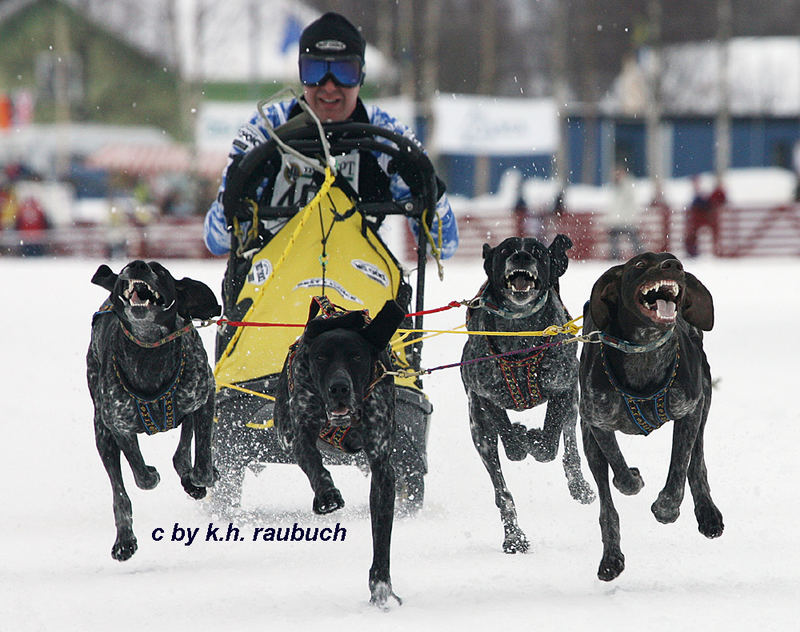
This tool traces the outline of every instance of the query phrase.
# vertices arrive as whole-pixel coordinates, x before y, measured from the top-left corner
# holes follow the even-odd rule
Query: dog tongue
[[[530,287],[530,281],[523,276],[519,275],[511,279],[512,288],[516,291],[528,291]]]
[[[666,301],[662,299],[657,299],[656,303],[657,305],[657,313],[660,318],[674,318],[675,314],[676,306],[674,302],[670,301]]]
[[[134,290],[130,298],[130,303],[133,305],[143,305],[147,304],[147,300],[142,300],[138,295],[138,293]]]

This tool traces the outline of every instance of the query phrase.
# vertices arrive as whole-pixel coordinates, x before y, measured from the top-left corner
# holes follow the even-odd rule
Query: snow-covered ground
[[[144,457],[161,472],[161,483],[154,491],[138,491],[124,465],[140,549],[131,560],[119,564],[109,556],[114,537],[110,486],[94,446],[91,403],[85,382],[85,359],[91,314],[104,298],[104,291],[88,282],[100,261],[0,259],[0,286],[3,292],[2,438],[0,451],[0,631],[140,630],[318,630],[327,625],[346,630],[670,630],[796,630],[800,579],[800,547],[797,543],[799,461],[796,439],[800,418],[793,393],[798,346],[788,325],[800,307],[800,259],[724,261],[707,259],[685,263],[715,294],[716,328],[706,336],[706,348],[717,383],[706,435],[706,454],[713,495],[725,518],[725,535],[711,542],[698,533],[688,492],[680,521],[668,527],[657,523],[648,508],[666,479],[671,431],[621,441],[630,464],[641,468],[646,486],[637,497],[617,497],[627,569],[610,585],[595,577],[601,553],[597,502],[585,507],[570,499],[559,463],[503,462],[508,484],[516,499],[520,524],[534,545],[530,554],[511,556],[501,553],[502,531],[489,480],[469,438],[466,403],[457,369],[440,371],[426,378],[425,386],[434,404],[425,507],[419,516],[395,521],[391,579],[404,604],[384,614],[368,605],[367,571],[372,557],[367,502],[368,480],[354,468],[335,468],[334,475],[348,505],[340,513],[320,518],[311,514],[311,491],[298,467],[273,465],[245,482],[244,515],[234,523],[247,538],[233,542],[203,542],[210,520],[202,505],[185,495],[171,466],[177,433],[141,438]],[[429,308],[474,295],[482,275],[480,262],[449,264],[443,284],[430,276],[426,304]],[[302,526],[343,526],[347,534],[344,542],[253,542],[249,536],[256,527],[291,527],[296,522]],[[569,310],[577,314],[606,263],[572,263],[561,284]],[[451,334],[430,340],[425,347],[423,364],[428,367],[459,360],[463,337]],[[170,261],[172,273],[206,281],[218,292],[223,261]],[[428,327],[446,328],[463,322],[463,311],[453,310],[425,320]],[[201,530],[193,545],[169,541],[175,524]],[[539,426],[542,409],[515,417]],[[160,542],[151,536],[159,528],[167,534]],[[202,331],[210,351],[213,331]]]

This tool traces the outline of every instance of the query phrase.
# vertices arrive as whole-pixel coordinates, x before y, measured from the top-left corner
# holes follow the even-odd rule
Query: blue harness
[[[670,378],[665,386],[648,396],[639,396],[631,394],[623,390],[611,372],[606,360],[604,346],[600,347],[601,357],[603,369],[611,385],[620,395],[623,399],[629,414],[632,420],[645,436],[649,435],[652,431],[658,429],[673,418],[668,409],[667,400],[669,390],[673,383],[677,373],[680,355],[680,349],[676,348],[676,354]],[[649,420],[647,413],[648,409],[651,413]]]

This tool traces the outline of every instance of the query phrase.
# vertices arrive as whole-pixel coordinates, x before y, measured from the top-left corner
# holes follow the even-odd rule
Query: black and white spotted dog
[[[389,568],[395,496],[395,474],[390,460],[395,427],[395,390],[393,378],[385,372],[391,365],[387,344],[404,317],[404,311],[395,301],[388,301],[373,321],[367,322],[362,311],[335,313],[323,297],[315,297],[303,335],[290,350],[277,385],[274,413],[275,424],[281,440],[308,478],[314,493],[313,512],[327,514],[343,507],[344,501],[321,457],[320,446],[330,448],[319,439],[321,429],[330,426],[342,439],[346,433],[349,451],[363,449],[371,470],[370,506],[373,540],[373,559],[369,574],[370,602],[384,608],[390,596],[400,601],[392,591]]]
[[[120,453],[124,454],[132,470],[136,484],[140,489],[153,489],[161,479],[156,469],[145,463],[138,444],[138,433],[154,434],[181,426],[181,435],[173,464],[187,493],[195,499],[203,498],[215,479],[210,446],[214,411],[214,379],[202,341],[190,322],[192,318],[207,319],[220,313],[220,308],[211,290],[203,283],[186,278],[176,281],[161,264],[136,260],[126,265],[118,275],[102,264],[91,280],[111,293],[93,319],[91,341],[87,356],[87,379],[94,406],[94,422],[96,445],[111,482],[117,536],[111,552],[113,558],[120,561],[128,560],[138,548],[132,525],[132,507],[122,479]],[[195,441],[195,465],[191,461],[191,442],[193,433]]]
[[[561,434],[564,438],[563,465],[572,497],[583,503],[592,503],[595,495],[582,476],[576,438],[578,406],[578,363],[575,344],[533,349],[565,340],[565,334],[548,337],[471,335],[465,345],[462,356],[461,376],[469,401],[470,428],[474,444],[491,478],[505,533],[503,549],[506,553],[526,552],[529,547],[528,539],[518,525],[514,502],[504,480],[498,454],[498,435],[510,460],[520,461],[530,454],[539,462],[551,461],[556,457]],[[573,244],[567,236],[559,234],[548,248],[533,238],[510,237],[494,248],[484,245],[483,256],[487,279],[468,314],[467,327],[468,331],[513,332],[541,331],[551,325],[562,325],[571,320],[559,296],[559,279],[569,266],[566,252]],[[511,423],[506,410],[526,410],[547,402],[543,427],[528,429],[520,423]]]

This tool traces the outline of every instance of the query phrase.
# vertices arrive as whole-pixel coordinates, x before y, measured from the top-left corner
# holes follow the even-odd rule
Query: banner
[[[428,143],[435,152],[447,154],[491,155],[526,155],[551,154],[556,151],[558,139],[558,126],[557,109],[553,99],[500,98],[487,96],[451,94],[438,96],[434,101],[433,108],[435,117],[432,141]]]

